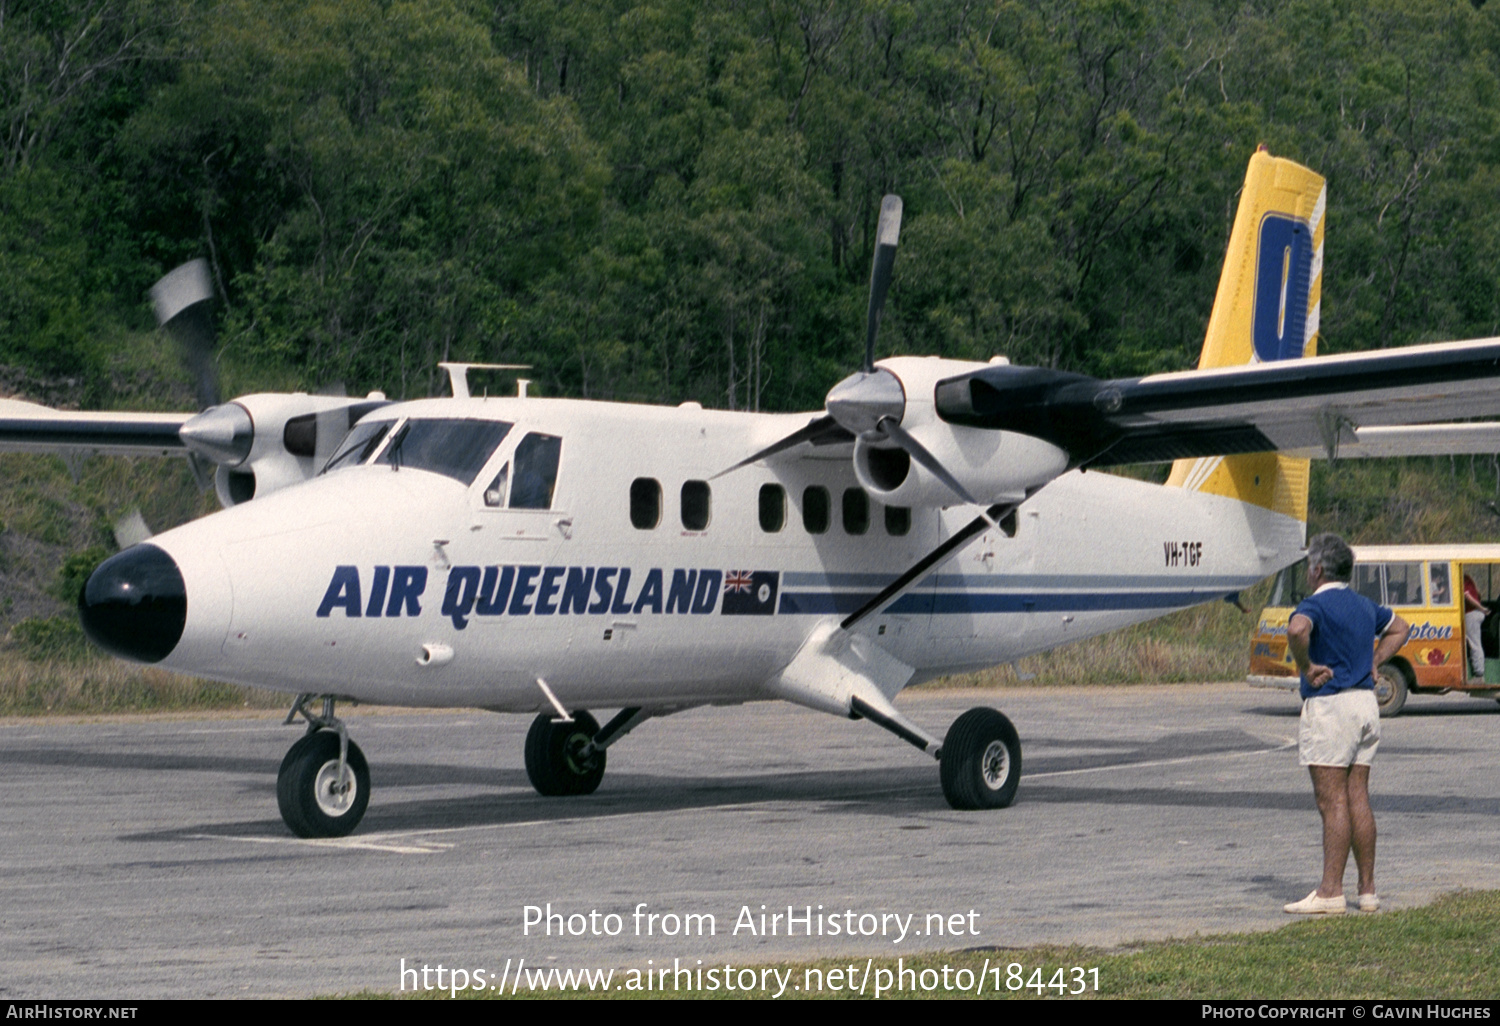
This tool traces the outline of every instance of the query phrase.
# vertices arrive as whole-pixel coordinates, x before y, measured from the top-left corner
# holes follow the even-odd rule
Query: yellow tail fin
[[[1320,312],[1326,186],[1323,177],[1289,160],[1275,158],[1261,148],[1250,161],[1198,367],[1203,369],[1315,356]],[[1167,485],[1234,498],[1306,521],[1309,461],[1267,453],[1179,460],[1174,463]]]

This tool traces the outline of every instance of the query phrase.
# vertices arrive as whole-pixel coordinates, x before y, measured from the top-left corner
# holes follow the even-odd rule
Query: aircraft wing
[[[937,415],[950,423],[1016,432],[1044,439],[1067,451],[1071,466],[1101,466],[1264,451],[1331,454],[1368,455],[1401,455],[1461,451],[1492,451],[1480,425],[1445,425],[1399,432],[1385,429],[1462,418],[1500,415],[1500,338],[1495,338],[1108,381],[1040,368],[992,366],[939,382],[935,392]],[[1482,447],[1458,451],[1446,445],[1464,441]]]
[[[194,415],[183,413],[113,413],[62,411],[22,400],[0,398],[0,451],[58,453],[70,451],[133,455],[165,455],[184,454],[186,450],[178,430]]]
[[[1349,429],[1342,432],[1344,436],[1333,455],[1337,458],[1378,458],[1408,456],[1438,456],[1500,453],[1500,422],[1480,422],[1353,428],[1354,441],[1348,441]],[[1329,454],[1322,444],[1316,447],[1283,450],[1286,455],[1304,458],[1321,458]]]

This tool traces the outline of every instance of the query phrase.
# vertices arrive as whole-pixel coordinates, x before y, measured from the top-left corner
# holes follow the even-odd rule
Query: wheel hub
[[[565,744],[565,760],[568,767],[573,773],[579,776],[584,776],[593,769],[594,761],[592,757],[584,757],[582,753],[590,740],[588,736],[580,733],[570,736]]]
[[[357,797],[357,788],[354,773],[346,768],[343,782],[339,780],[339,760],[329,760],[320,770],[316,778],[314,792],[318,806],[323,813],[331,817],[341,816],[348,812]]]
[[[1008,747],[1001,741],[997,740],[990,743],[983,754],[981,761],[981,773],[986,786],[991,790],[998,791],[1004,786],[1010,774],[1010,757]]]

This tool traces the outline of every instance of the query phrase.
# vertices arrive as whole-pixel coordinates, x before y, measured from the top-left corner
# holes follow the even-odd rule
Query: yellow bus
[[[1393,659],[1376,669],[1376,692],[1382,716],[1394,716],[1403,708],[1409,694],[1465,693],[1475,697],[1500,699],[1500,590],[1500,545],[1457,545],[1354,546],[1355,564],[1351,587],[1378,603],[1392,608],[1413,626],[1409,639]],[[1259,617],[1251,645],[1249,682],[1256,686],[1297,689],[1300,682],[1287,645],[1286,632],[1289,618],[1306,593],[1305,560],[1277,574],[1268,604]],[[1486,609],[1479,642],[1484,654],[1485,673],[1475,674],[1470,663],[1469,639],[1464,616],[1465,580],[1473,582]]]

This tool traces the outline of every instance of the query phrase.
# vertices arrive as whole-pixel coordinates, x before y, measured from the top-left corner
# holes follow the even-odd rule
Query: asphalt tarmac
[[[960,814],[945,805],[932,761],[878,728],[778,704],[694,710],[646,724],[611,749],[603,786],[590,798],[542,799],[528,787],[521,754],[527,719],[476,712],[341,711],[371,764],[373,798],[361,829],[339,841],[298,841],[276,813],[275,770],[298,731],[271,717],[0,721],[0,999],[303,996],[435,985],[438,964],[493,982],[524,958],[528,967],[703,968],[825,956],[905,955],[916,950],[1066,943],[1112,946],[1139,940],[1271,929],[1290,921],[1280,906],[1309,892],[1320,870],[1319,824],[1306,772],[1295,764],[1296,699],[1235,685],[907,693],[898,704],[935,734],[971,705],[994,704],[1013,718],[1023,740],[1025,773],[1016,805],[1004,811]],[[1421,696],[1385,728],[1371,783],[1379,832],[1377,882],[1387,910],[1420,905],[1449,890],[1494,887],[1500,861],[1500,706],[1493,701]]]

